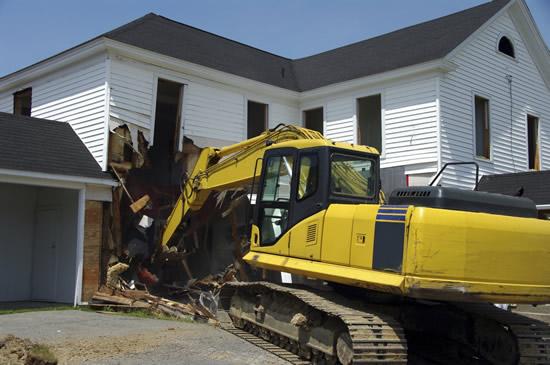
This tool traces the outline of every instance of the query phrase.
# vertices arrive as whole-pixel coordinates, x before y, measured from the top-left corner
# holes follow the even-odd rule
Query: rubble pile
[[[216,316],[218,305],[218,299],[221,289],[226,282],[236,280],[236,271],[231,265],[223,273],[216,275],[210,275],[200,280],[191,281],[187,287],[181,287],[170,285],[162,285],[154,287],[155,293],[163,293],[163,296],[155,295],[149,292],[146,285],[135,283],[128,284],[119,276],[122,271],[128,268],[128,265],[117,263],[108,275],[109,279],[106,286],[102,286],[93,296],[90,306],[95,309],[107,309],[120,311],[143,310],[152,314],[163,315],[180,319],[189,318],[217,323]],[[136,290],[136,285],[144,287]]]
[[[129,128],[123,124],[111,130],[109,145],[109,169],[120,185],[114,189],[112,203],[105,206],[102,251],[102,287],[94,295],[91,304],[97,308],[108,307],[112,309],[127,310],[138,308],[175,317],[186,316],[209,319],[214,318],[217,304],[216,296],[225,280],[248,279],[242,256],[246,249],[246,237],[249,220],[250,206],[246,189],[237,188],[232,190],[212,193],[199,211],[193,213],[184,232],[178,231],[169,246],[160,246],[160,239],[165,222],[181,192],[182,185],[193,168],[201,150],[190,140],[183,136],[182,151],[164,148],[162,144],[149,145],[142,131]]]
[[[0,364],[17,365],[56,365],[58,362],[54,355],[45,346],[32,343],[30,340],[16,337],[12,335],[8,335],[5,337],[0,339]]]

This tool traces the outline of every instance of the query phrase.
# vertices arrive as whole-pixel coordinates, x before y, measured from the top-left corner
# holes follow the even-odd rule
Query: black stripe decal
[[[407,213],[407,209],[388,209],[380,208],[378,211],[379,215],[380,213],[389,214],[405,214]]]
[[[403,252],[404,244],[405,224],[397,224],[390,222],[375,222],[375,232],[373,254],[373,269],[388,271],[401,272],[402,268]]]
[[[385,215],[379,214],[376,216],[376,220],[390,220],[394,221],[405,222],[406,215]]]

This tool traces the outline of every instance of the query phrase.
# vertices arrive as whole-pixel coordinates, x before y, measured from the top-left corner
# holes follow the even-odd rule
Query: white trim
[[[85,218],[85,207],[86,203],[85,198],[85,189],[80,189],[78,197],[78,210],[77,233],[76,256],[76,277],[75,288],[74,301],[73,305],[76,306],[81,303],[81,299],[83,276],[83,254],[84,240]]]
[[[315,89],[302,92],[298,95],[300,102],[304,103],[310,99],[325,96],[330,94],[339,93],[356,89],[370,87],[374,84],[385,83],[414,75],[429,73],[443,73],[452,71],[458,69],[457,65],[450,61],[445,59],[438,59],[433,61],[417,64],[411,66],[399,68],[395,70],[385,72],[367,76],[339,83],[332,84]]]
[[[111,61],[110,56],[108,53],[105,62],[105,92],[104,96],[105,100],[104,121],[105,125],[104,127],[103,148],[103,159],[102,170],[107,171],[109,159],[109,135],[110,127],[109,129],[110,119],[110,93],[111,71]]]
[[[91,184],[115,187],[119,184],[113,180],[108,179],[92,178],[53,174],[20,170],[2,169],[0,167],[0,181],[11,182],[6,180],[29,180],[24,184],[39,185],[57,187],[72,187],[77,189],[81,189],[83,184]]]
[[[537,210],[550,210],[550,204],[542,204],[540,205],[536,205]]]
[[[158,93],[158,82],[159,78],[156,73],[152,73],[152,79],[153,77],[152,84],[153,86],[152,93],[151,114],[149,126],[149,148],[153,146],[154,144],[155,119],[156,112],[156,108]]]

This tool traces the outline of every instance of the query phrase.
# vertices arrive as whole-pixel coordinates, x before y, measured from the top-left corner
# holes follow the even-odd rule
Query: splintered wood
[[[183,303],[152,295],[148,292],[143,290],[123,290],[103,287],[93,295],[90,307],[97,309],[109,309],[126,311],[137,310],[145,310],[153,314],[161,314],[180,319],[192,317],[196,319],[215,320],[215,315],[207,308],[200,303],[191,300],[187,303]]]

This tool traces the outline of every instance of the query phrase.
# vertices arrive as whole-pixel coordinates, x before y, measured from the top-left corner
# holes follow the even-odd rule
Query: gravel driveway
[[[10,334],[49,345],[62,364],[234,364],[284,365],[288,363],[222,330],[206,324],[139,318],[127,316],[72,310],[61,310],[0,315],[0,337]]]

